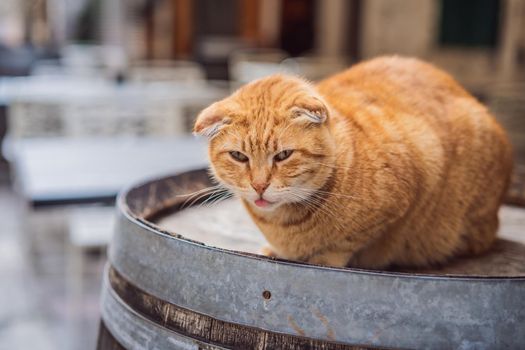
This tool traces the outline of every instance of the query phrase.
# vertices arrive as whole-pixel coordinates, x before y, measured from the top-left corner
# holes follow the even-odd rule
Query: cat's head
[[[209,138],[209,154],[212,172],[218,181],[258,210],[269,211],[288,203],[302,202],[308,198],[312,201],[311,195],[325,185],[332,173],[335,154],[335,145],[329,128],[330,118],[328,106],[310,84],[296,77],[276,75],[250,83],[243,87],[229,97],[213,104],[201,112],[195,123],[194,132]]]

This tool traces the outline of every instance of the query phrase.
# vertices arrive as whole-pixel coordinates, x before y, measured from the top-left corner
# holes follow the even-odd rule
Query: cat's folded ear
[[[210,138],[210,139],[217,135],[220,130],[226,125],[231,123],[231,119],[228,117],[228,113],[223,107],[222,102],[216,102],[211,105],[202,111],[197,117],[193,130],[194,134],[204,136]]]
[[[319,124],[323,123],[327,120],[328,116],[328,109],[325,104],[320,97],[308,96],[296,102],[294,106],[291,110],[292,112],[292,116],[295,120],[302,121]]]

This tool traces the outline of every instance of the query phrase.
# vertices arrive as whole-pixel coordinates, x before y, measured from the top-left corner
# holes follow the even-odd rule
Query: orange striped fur
[[[292,76],[276,75],[253,82],[241,88],[229,97],[210,106],[198,116],[194,132],[209,136],[209,152],[212,173],[220,183],[238,195],[249,213],[269,242],[266,254],[323,265],[369,268],[384,268],[392,265],[420,267],[443,263],[454,256],[483,253],[495,239],[498,223],[498,210],[508,183],[512,165],[511,147],[503,130],[484,107],[447,74],[428,64],[415,59],[396,57],[381,57],[355,66],[314,85]]]

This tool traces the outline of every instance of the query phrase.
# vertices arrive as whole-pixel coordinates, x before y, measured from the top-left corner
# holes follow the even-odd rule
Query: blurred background
[[[187,154],[204,154],[204,144],[188,135],[197,112],[210,103],[227,95],[239,85],[275,72],[291,72],[315,81],[364,59],[384,54],[397,54],[421,57],[449,71],[478,98],[487,104],[510,133],[520,170],[525,162],[525,0],[82,0],[0,0],[0,137],[2,145],[0,160],[0,349],[94,349],[99,316],[98,301],[106,247],[111,238],[115,196],[124,187],[143,178],[204,166],[205,158]]]

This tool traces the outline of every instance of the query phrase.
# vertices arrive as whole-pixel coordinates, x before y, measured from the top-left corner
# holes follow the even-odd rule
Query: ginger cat
[[[270,244],[268,254],[283,258],[339,267],[384,268],[390,265],[420,267],[443,263],[454,256],[483,253],[495,239],[498,226],[498,211],[508,184],[512,166],[511,147],[503,130],[484,107],[447,74],[420,60],[400,57],[381,57],[354,66],[315,85],[293,76],[277,75],[255,81],[241,88],[229,97],[210,106],[197,117],[194,132],[208,137],[212,173],[220,183],[240,197],[247,210]]]

